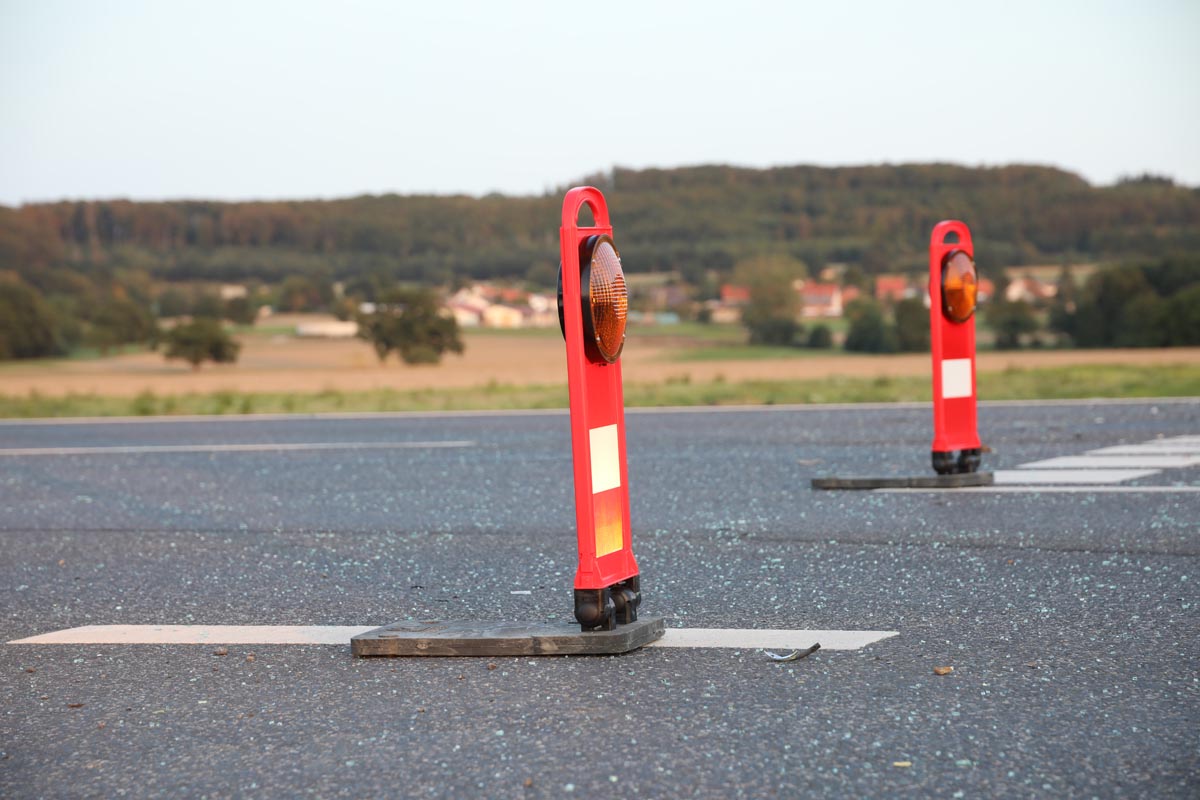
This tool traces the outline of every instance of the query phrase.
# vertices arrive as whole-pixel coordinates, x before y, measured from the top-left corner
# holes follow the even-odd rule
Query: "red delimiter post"
[[[609,273],[610,285],[598,287],[593,278],[588,295],[594,303],[599,295],[610,299],[609,313],[619,313],[622,332],[627,310],[627,293],[612,239],[612,229],[605,198],[592,186],[571,189],[564,198],[560,234],[562,317],[567,356],[578,547],[578,566],[574,581],[575,615],[583,630],[612,630],[616,624],[636,621],[640,594],[638,568],[632,552],[621,365],[618,355],[611,363],[586,344],[584,314],[590,313],[581,298],[581,268],[592,273],[589,262],[602,246],[609,262],[617,258],[616,280]],[[590,208],[595,224],[580,228],[577,218],[584,204]]]
[[[938,223],[933,230],[930,244],[929,275],[934,427],[932,458],[934,470],[940,474],[975,472],[980,464],[981,445],[977,430],[974,308],[976,297],[976,280],[973,245],[968,227],[960,221],[949,220]]]

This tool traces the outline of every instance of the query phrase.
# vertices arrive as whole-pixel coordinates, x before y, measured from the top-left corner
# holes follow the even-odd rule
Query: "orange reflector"
[[[950,320],[957,323],[966,322],[972,315],[976,307],[977,283],[975,263],[963,250],[953,250],[943,258],[941,292],[943,314]]]
[[[628,292],[619,256],[610,236],[592,236],[585,242],[581,254],[581,287],[585,341],[589,353],[593,359],[613,363],[619,358],[624,344],[628,307]]]

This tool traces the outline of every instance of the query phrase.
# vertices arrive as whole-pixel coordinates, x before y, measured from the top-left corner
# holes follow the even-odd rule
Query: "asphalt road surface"
[[[1200,399],[1176,401],[985,404],[979,410],[985,469],[998,471],[996,488],[951,491],[843,492],[811,490],[813,476],[928,475],[929,408],[880,406],[635,412],[627,416],[631,503],[646,613],[666,616],[669,627],[896,631],[897,635],[854,651],[823,650],[803,660],[776,664],[756,648],[647,648],[624,656],[469,659],[357,659],[342,645],[228,645],[100,644],[0,644],[0,796],[9,797],[914,797],[1198,797],[1200,785]],[[404,619],[570,619],[574,540],[568,420],[564,412],[562,413],[0,423],[0,642],[88,625],[380,625]],[[1085,459],[1043,469],[1039,462],[1076,455]]]

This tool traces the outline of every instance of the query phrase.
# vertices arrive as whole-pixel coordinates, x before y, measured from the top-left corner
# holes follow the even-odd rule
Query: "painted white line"
[[[1160,443],[1149,443],[1133,445],[1124,445],[1112,446],[1088,451],[1089,454],[1100,455],[1200,455],[1200,442],[1193,443],[1169,442],[1164,441]]]
[[[158,445],[78,447],[40,448],[10,448],[0,449],[0,456],[47,456],[209,453],[280,452],[373,449],[428,449],[473,447],[476,443],[472,441],[409,441],[405,442],[349,442],[293,443],[218,444]]]
[[[815,643],[820,643],[822,650],[856,650],[878,641],[898,635],[897,631],[804,630],[758,630],[752,629],[668,628],[662,638],[648,645],[657,647],[762,649],[769,648],[792,649],[808,648]]]
[[[125,645],[140,644],[241,645],[295,644],[349,645],[351,637],[381,626],[266,626],[194,625],[91,625],[58,631],[8,642],[8,644],[114,644]],[[819,642],[824,650],[855,650],[898,634],[894,631],[783,630],[684,628],[667,630],[662,639],[654,642],[652,646],[703,648],[780,648],[799,649]]]
[[[878,492],[897,493],[930,492],[971,493],[1103,493],[1200,493],[1200,486],[1158,486],[1086,485],[1008,485],[977,487],[951,488],[890,488],[873,490]]]
[[[994,470],[995,484],[1006,485],[1070,484],[1114,484],[1146,477],[1157,474],[1160,470],[1148,469],[1094,469],[1080,470],[1058,469],[1018,469],[1014,470]]]
[[[222,625],[90,625],[48,633],[9,642],[9,644],[290,644],[349,644],[350,638],[380,626],[244,626]]]
[[[1184,455],[1158,455],[1150,454],[1138,455],[1095,455],[1063,456],[1041,460],[1020,465],[1021,469],[1028,468],[1055,469],[1063,468],[1084,469],[1139,468],[1165,469],[1190,467],[1200,463],[1200,458]]]

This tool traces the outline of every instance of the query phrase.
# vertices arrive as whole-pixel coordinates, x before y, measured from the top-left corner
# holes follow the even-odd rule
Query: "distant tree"
[[[328,307],[332,297],[332,288],[316,278],[303,275],[291,275],[285,279],[279,288],[276,305],[279,310],[294,312],[323,310]]]
[[[240,325],[253,325],[256,320],[258,308],[245,296],[231,298],[225,301],[221,314],[223,318]]]
[[[1050,308],[1047,327],[1051,330],[1069,336],[1072,328],[1072,318],[1077,309],[1078,293],[1078,288],[1070,265],[1065,263],[1060,271],[1056,286],[1055,296]]]
[[[897,346],[895,330],[887,324],[881,306],[875,301],[868,298],[859,298],[846,306],[846,316],[851,321],[843,347],[848,351],[880,353],[896,352]]]
[[[1169,346],[1200,346],[1200,280],[1198,282],[1178,292],[1166,301],[1162,316],[1162,322],[1165,333],[1165,343]]]
[[[1141,293],[1131,298],[1122,306],[1119,316],[1114,322],[1115,333],[1113,344],[1118,347],[1163,347],[1168,345],[1168,334],[1166,328],[1166,301],[1152,291]]]
[[[994,330],[997,349],[1006,350],[1021,348],[1021,335],[1034,333],[1038,328],[1037,318],[1029,304],[1025,300],[1010,301],[999,295],[989,304],[986,315],[987,324]]]
[[[54,312],[37,290],[14,280],[0,279],[0,360],[35,358],[60,355],[65,351]]]
[[[868,291],[870,287],[870,281],[867,276],[859,265],[850,265],[845,271],[842,277],[842,285],[845,287],[853,286],[863,291]]]
[[[205,292],[195,297],[189,313],[194,317],[199,318],[222,319],[225,305],[220,296],[210,292]]]
[[[811,329],[807,340],[806,347],[813,349],[830,349],[833,345],[833,340],[830,328],[824,324],[818,324]]]
[[[1054,311],[1053,327],[1066,332],[1079,347],[1135,347],[1180,345],[1200,340],[1195,310],[1186,305],[1200,293],[1200,259],[1193,257],[1171,257],[1149,264],[1116,266],[1093,273],[1081,290],[1073,314],[1064,308]]]
[[[166,332],[163,337],[165,345],[165,358],[185,360],[198,370],[204,361],[211,361],[215,363],[231,363],[236,362],[241,346],[230,337],[218,320],[207,318],[197,318],[191,322],[177,326]]]
[[[552,292],[557,285],[558,277],[558,268],[556,262],[541,260],[531,265],[524,275],[526,286],[530,291],[539,292],[548,290]]]
[[[189,313],[190,309],[188,298],[183,292],[176,288],[168,288],[161,293],[155,302],[158,316],[170,318],[181,316]]]
[[[396,351],[403,362],[409,364],[422,364],[439,363],[444,353],[449,352],[461,354],[464,350],[459,327],[454,317],[443,312],[436,294],[429,290],[393,290],[386,293],[374,313],[360,315],[358,336],[370,342],[381,362],[385,361],[389,353]]]
[[[930,313],[921,300],[916,298],[906,298],[897,303],[894,310],[897,348],[902,352],[927,352],[930,348]]]
[[[131,299],[119,296],[106,298],[86,311],[88,325],[84,340],[106,352],[112,347],[128,344],[143,343],[147,344],[153,342],[157,334],[157,328],[153,317],[148,308]]]
[[[803,328],[796,319],[800,304],[793,286],[794,282],[808,274],[804,263],[786,256],[769,256],[741,262],[734,269],[733,282],[749,289],[749,301],[742,309],[742,324],[748,331],[750,344],[775,345],[794,345]]]

